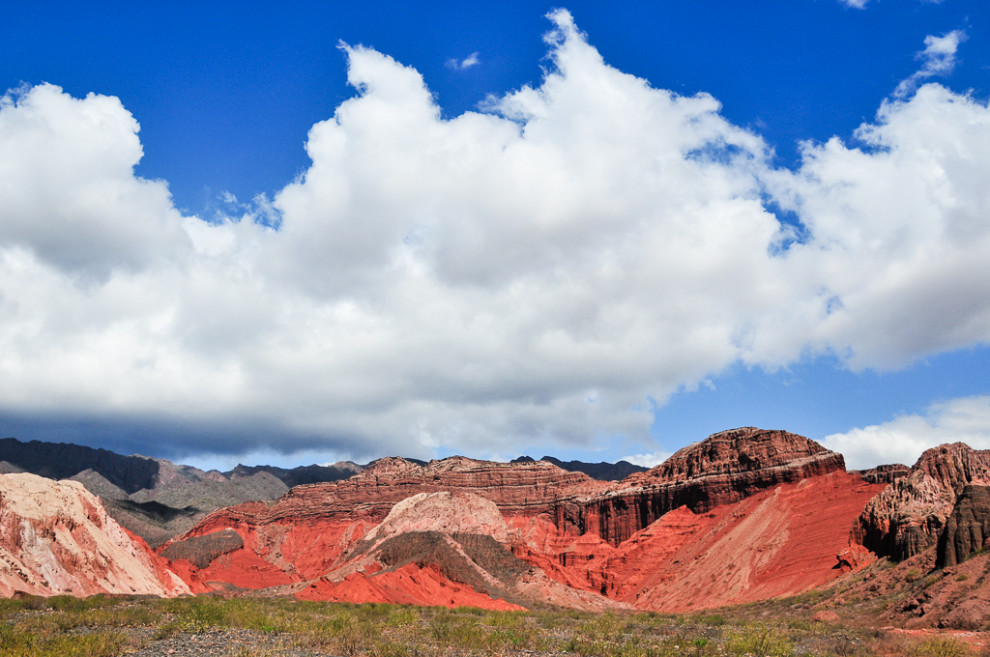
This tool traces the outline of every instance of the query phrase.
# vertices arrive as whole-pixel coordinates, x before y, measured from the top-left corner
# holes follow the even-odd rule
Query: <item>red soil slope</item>
[[[297,488],[273,505],[244,505],[214,513],[175,545],[197,538],[235,531],[242,541],[218,556],[211,554],[183,567],[194,587],[271,589],[313,599],[479,605],[491,608],[548,603],[591,609],[624,606],[665,611],[696,609],[799,593],[831,581],[847,570],[867,566],[873,556],[860,547],[839,559],[850,547],[850,532],[865,503],[885,487],[844,471],[841,457],[798,435],[745,428],[715,435],[678,453],[663,466],[615,484],[603,484],[544,463],[507,465],[453,458],[420,466],[398,459],[385,460],[348,481]],[[664,506],[679,501],[685,504],[673,509]]]
[[[557,535],[545,524],[540,533],[535,525],[521,527],[526,544],[515,547],[515,553],[567,585],[597,591],[641,609],[675,611],[707,608],[800,593],[827,583],[844,573],[837,556],[850,546],[850,531],[864,504],[884,486],[868,483],[856,474],[835,472],[773,487],[736,503],[719,506],[704,514],[695,514],[686,507],[678,507],[616,547],[588,534],[577,538]]]

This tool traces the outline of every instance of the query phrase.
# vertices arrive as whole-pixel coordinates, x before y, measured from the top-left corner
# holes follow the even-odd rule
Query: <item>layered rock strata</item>
[[[871,483],[878,483],[889,484],[902,478],[906,477],[910,474],[911,470],[907,465],[899,464],[886,464],[865,470],[859,471],[860,476],[865,480]]]
[[[272,505],[250,503],[218,511],[205,519],[197,530],[223,525],[230,521],[257,524],[315,520],[358,520],[374,523],[382,521],[396,503],[421,493],[450,492],[470,493],[492,500],[506,516],[547,514],[556,517],[575,519],[580,517],[579,496],[607,490],[607,483],[594,481],[582,473],[564,471],[546,462],[511,464],[486,462],[460,457],[453,457],[421,465],[399,458],[381,459],[350,479],[336,482],[295,487]]]
[[[889,557],[897,561],[907,559],[936,545],[959,496],[968,484],[990,479],[990,450],[975,450],[963,443],[952,443],[926,450],[912,468],[908,476],[897,479],[866,505],[859,519],[855,532],[860,543],[879,555]]]
[[[168,554],[188,554],[189,578],[201,590],[263,588],[310,599],[416,602],[428,591],[441,592],[437,604],[474,604],[495,608],[546,603],[593,610],[621,606],[659,610],[685,610],[802,592],[871,563],[872,554],[849,542],[849,529],[867,501],[884,487],[844,470],[842,457],[803,437],[783,432],[744,428],[718,434],[679,452],[663,465],[619,482],[603,483],[544,462],[492,463],[457,457],[421,464],[399,459],[382,459],[347,481],[298,487],[273,504],[251,503],[213,513],[189,533],[166,548]],[[231,531],[242,539],[239,548],[231,538]]]
[[[770,431],[747,427],[716,433],[703,441],[680,450],[662,464],[646,472],[628,477],[607,494],[583,504],[582,530],[594,533],[614,545],[621,543],[671,510],[684,505],[695,513],[704,513],[719,505],[735,502],[776,485],[845,470],[843,457],[802,436],[782,431]]]

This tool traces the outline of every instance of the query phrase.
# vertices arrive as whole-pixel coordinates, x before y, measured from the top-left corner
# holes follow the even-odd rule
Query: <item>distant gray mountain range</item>
[[[539,460],[551,463],[564,470],[582,472],[594,479],[606,481],[618,481],[632,474],[645,471],[649,468],[633,464],[627,461],[621,460],[615,463],[602,462],[596,463],[590,463],[573,460],[565,462],[550,456],[544,456]],[[528,456],[522,456],[513,460],[512,463],[532,462],[536,460]]]

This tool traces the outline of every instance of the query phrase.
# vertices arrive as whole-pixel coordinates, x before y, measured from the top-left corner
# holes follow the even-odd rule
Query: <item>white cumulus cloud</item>
[[[881,464],[899,462],[912,466],[924,450],[943,443],[964,442],[975,449],[990,449],[990,396],[972,396],[934,404],[923,414],[903,415],[881,424],[869,426],[827,436],[821,442],[827,447],[844,455],[848,467],[858,469],[866,468]]]
[[[240,216],[207,222],[174,209],[165,183],[133,175],[141,154],[137,122],[116,98],[92,95],[76,100],[50,84],[7,95],[0,109],[0,416],[82,418],[127,427],[158,423],[180,449],[218,454],[241,449],[324,452],[327,460],[395,454],[428,457],[449,449],[477,456],[511,453],[522,440],[588,447],[614,440],[629,452],[650,450],[651,401],[696,384],[740,361],[770,369],[822,353],[838,353],[850,367],[896,367],[926,354],[990,341],[990,191],[990,112],[984,103],[931,83],[887,102],[851,143],[808,144],[796,171],[774,169],[761,136],[727,122],[710,95],[682,96],[610,67],[565,11],[555,11],[544,80],[486,102],[485,109],[445,119],[421,73],[369,48],[342,46],[355,95],[309,131],[306,147],[312,166],[282,189],[249,205],[227,203]],[[768,198],[795,212],[804,227],[801,240],[764,205]]]
[[[7,248],[20,247],[63,272],[103,277],[116,268],[141,269],[156,260],[178,256],[188,246],[177,211],[173,208],[165,183],[134,178],[133,169],[142,156],[137,123],[116,98],[90,94],[84,99],[73,99],[56,86],[45,84],[8,93],[0,99],[0,243]]]
[[[990,174],[990,111],[985,103],[928,83],[908,99],[884,102],[874,123],[859,127],[856,145],[847,145],[836,137],[823,144],[805,144],[802,165],[794,176],[787,172],[777,189],[801,218],[811,235],[806,242],[792,247],[785,258],[794,271],[816,282],[820,302],[798,339],[841,355],[854,368],[896,368],[927,354],[985,342],[990,338],[990,261],[990,192],[984,182]]]

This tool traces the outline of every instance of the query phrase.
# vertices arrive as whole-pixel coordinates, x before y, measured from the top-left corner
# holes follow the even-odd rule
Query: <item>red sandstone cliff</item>
[[[420,465],[400,459],[384,459],[348,481],[297,487],[273,504],[248,504],[216,512],[164,550],[185,565],[189,579],[197,589],[260,588],[316,599],[428,603],[423,596],[437,595],[436,604],[471,604],[497,607],[543,603],[598,609],[619,605],[658,610],[702,608],[806,591],[870,562],[867,551],[850,556],[849,529],[867,501],[884,487],[844,471],[842,457],[805,438],[784,432],[745,428],[717,434],[678,453],[663,465],[617,483],[605,483],[543,463],[496,464],[457,457]]]
[[[646,472],[630,476],[606,494],[590,500],[584,506],[583,528],[614,544],[620,543],[677,507],[686,506],[695,513],[704,513],[717,506],[732,503],[779,484],[846,470],[843,457],[804,437],[782,431],[769,431],[747,427],[716,433],[703,441],[680,450],[662,464]]]

